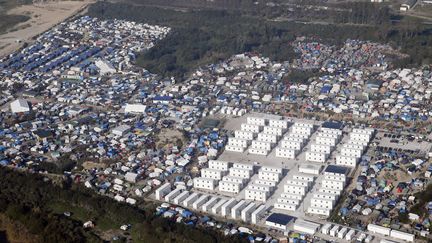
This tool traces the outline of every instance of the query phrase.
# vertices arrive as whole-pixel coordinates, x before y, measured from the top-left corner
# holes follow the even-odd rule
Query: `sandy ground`
[[[13,14],[26,15],[32,17],[27,21],[19,24],[13,27],[11,32],[0,35],[0,57],[7,55],[19,48],[22,44],[22,43],[31,41],[31,38],[46,31],[57,24],[71,16],[72,16],[81,11],[89,4],[94,2],[94,0],[86,0],[82,1],[66,1],[43,3],[28,5],[24,5],[10,10],[7,14]]]
[[[159,147],[161,147],[171,143],[174,145],[176,145],[176,141],[179,139],[181,139],[183,143],[183,145],[186,141],[182,133],[177,130],[171,129],[162,129],[160,133],[158,135],[158,141],[156,142],[156,146]]]

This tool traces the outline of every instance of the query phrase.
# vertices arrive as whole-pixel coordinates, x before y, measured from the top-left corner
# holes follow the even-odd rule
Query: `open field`
[[[18,15],[29,16],[30,19],[11,28],[7,33],[0,35],[0,57],[7,55],[21,46],[25,42],[31,41],[32,37],[39,35],[69,17],[85,9],[86,6],[95,1],[87,0],[82,1],[66,1],[45,3],[39,4],[23,5],[12,9],[7,12],[8,15]]]

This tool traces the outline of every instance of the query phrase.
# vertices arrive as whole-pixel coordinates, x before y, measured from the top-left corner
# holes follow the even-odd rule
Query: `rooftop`
[[[347,174],[349,170],[348,168],[340,166],[333,165],[329,165],[325,170],[325,172],[341,174]]]
[[[294,219],[296,219],[293,217],[285,214],[277,213],[272,213],[266,220],[266,221],[282,225],[286,225]]]
[[[324,122],[322,125],[323,128],[336,129],[340,129],[338,130],[342,129],[343,125],[343,123],[342,122],[330,121],[326,121],[328,122]]]

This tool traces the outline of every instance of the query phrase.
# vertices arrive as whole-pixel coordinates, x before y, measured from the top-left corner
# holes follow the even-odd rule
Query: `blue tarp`
[[[192,212],[185,210],[184,210],[182,214],[181,213],[182,217],[187,218],[191,217],[193,215]]]

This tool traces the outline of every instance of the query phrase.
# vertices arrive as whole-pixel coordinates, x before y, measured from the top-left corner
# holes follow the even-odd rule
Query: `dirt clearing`
[[[14,15],[22,15],[29,16],[30,19],[15,26],[11,27],[10,31],[0,36],[0,58],[11,53],[17,49],[25,42],[31,42],[31,38],[44,32],[66,19],[84,10],[89,4],[95,2],[92,0],[85,0],[83,1],[60,1],[44,3],[37,3],[29,5],[24,5],[11,9],[7,14]]]

